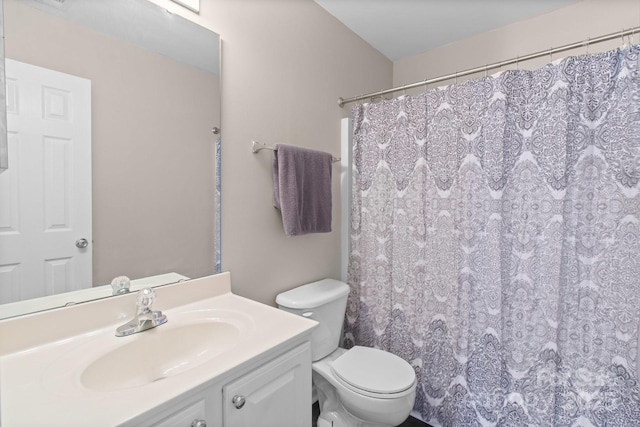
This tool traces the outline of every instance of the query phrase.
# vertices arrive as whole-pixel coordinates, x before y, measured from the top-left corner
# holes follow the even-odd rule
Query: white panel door
[[[0,303],[12,302],[90,287],[92,278],[91,209],[91,81],[82,78],[8,59],[6,63],[7,93],[7,111],[9,142],[9,169],[0,171]],[[89,245],[81,249],[75,242],[85,238]]]

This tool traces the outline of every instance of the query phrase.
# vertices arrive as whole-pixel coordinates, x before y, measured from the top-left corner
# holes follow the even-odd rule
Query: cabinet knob
[[[237,395],[232,398],[232,402],[235,406],[237,409],[241,409],[244,405],[246,401],[245,397],[241,395]]]
[[[191,427],[206,427],[207,425],[205,420],[194,420],[191,425]]]

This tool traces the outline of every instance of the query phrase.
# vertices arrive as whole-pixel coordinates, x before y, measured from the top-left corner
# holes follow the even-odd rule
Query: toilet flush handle
[[[311,311],[307,312],[305,312],[301,314],[301,316],[306,318],[310,318],[312,317],[314,313]]]

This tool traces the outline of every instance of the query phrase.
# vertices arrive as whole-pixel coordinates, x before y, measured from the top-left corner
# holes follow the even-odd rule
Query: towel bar
[[[263,143],[261,143],[254,140],[252,142],[252,153],[256,153],[264,149],[270,150],[272,151],[276,151],[278,150],[274,147]],[[342,159],[341,158],[333,156],[332,157],[332,162],[338,162]]]

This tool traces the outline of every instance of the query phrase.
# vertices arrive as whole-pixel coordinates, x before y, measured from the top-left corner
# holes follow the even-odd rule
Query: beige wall
[[[394,63],[394,86],[412,83],[493,63],[564,45],[631,28],[640,25],[640,2],[636,0],[583,0],[575,4],[526,20],[447,45],[421,54],[399,60]],[[592,46],[588,49],[593,52],[614,48],[622,44],[621,39]],[[545,57],[526,63],[519,64],[521,68],[534,68],[549,62],[551,58]],[[586,49],[579,49],[552,58],[554,60],[568,55],[584,53]],[[640,39],[636,36],[633,43],[638,43]]]
[[[340,119],[349,115],[349,110],[337,107],[337,98],[387,87],[392,81],[392,63],[351,32],[311,0],[235,0],[209,1],[203,3],[218,7],[211,11],[220,18],[220,33],[223,40],[223,96],[222,213],[222,268],[231,272],[234,292],[273,305],[277,293],[304,283],[328,277],[340,278],[340,221],[339,164],[334,166],[333,191],[333,233],[285,237],[280,215],[272,206],[271,154],[267,152],[251,154],[250,141],[254,139],[268,143],[284,142],[327,151],[340,156]]]
[[[123,275],[135,278],[172,271],[195,277],[214,272],[214,138],[210,128],[219,125],[219,80],[217,76],[193,69],[155,54],[141,50],[108,37],[42,13],[15,0],[4,0],[6,57],[86,78],[92,80],[92,115],[94,283],[100,284],[109,283],[114,276]]]
[[[339,165],[335,166],[333,184],[333,232],[295,237],[285,237],[279,214],[272,206],[271,153],[264,151],[252,155],[250,143],[252,139],[271,144],[282,142],[326,151],[340,155],[340,119],[349,115],[349,108],[342,109],[337,106],[337,98],[387,87],[392,83],[392,63],[351,32],[312,0],[201,0],[201,16],[196,17],[168,1],[153,1],[218,31],[223,41],[222,53],[222,269],[231,272],[233,292],[272,305],[277,293],[304,283],[328,277],[338,278],[340,273],[340,222]]]
[[[222,262],[223,270],[232,272],[233,292],[272,305],[277,293],[303,283],[327,277],[338,277],[340,271],[339,166],[334,170],[333,233],[293,237],[284,236],[279,214],[272,206],[271,156],[270,152],[251,154],[249,142],[253,139],[272,144],[282,142],[324,150],[336,154],[340,152],[340,119],[349,115],[349,109],[336,107],[336,98],[369,92],[473,67],[639,25],[638,0],[586,0],[550,13],[419,55],[392,63],[347,29],[311,0],[201,0],[201,14],[196,15],[167,0],[152,1],[219,33],[223,40],[222,107]],[[113,171],[105,166],[99,173],[105,177]],[[160,191],[171,184],[163,181],[157,187]],[[135,136],[141,140],[149,135],[141,133]],[[529,68],[537,64],[522,64]]]

